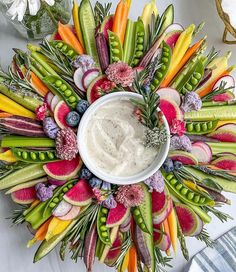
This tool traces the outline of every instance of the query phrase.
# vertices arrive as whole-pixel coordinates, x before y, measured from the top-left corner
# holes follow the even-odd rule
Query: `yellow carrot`
[[[128,272],[136,272],[137,270],[137,252],[135,247],[133,245],[129,250],[129,259],[128,268]]]
[[[173,208],[172,210],[168,217],[167,218],[170,234],[170,235],[172,246],[173,249],[175,254],[176,254],[177,250],[177,243],[178,239],[177,232],[177,221],[175,211]]]
[[[77,0],[74,0],[72,12],[73,20],[76,32],[77,37],[79,41],[80,42],[82,47],[84,48],[84,43],[81,29],[80,25],[79,16],[79,6]]]
[[[125,256],[123,261],[121,265],[119,266],[117,271],[119,272],[123,272],[127,271],[128,266],[129,262],[129,251],[128,251]]]
[[[128,18],[128,14],[129,10],[127,0],[120,0],[120,2],[118,3],[114,17],[113,26],[112,31],[117,34],[122,44],[124,43],[125,34],[127,23]]]
[[[175,69],[172,69],[172,66],[170,71],[164,80],[161,85],[161,87],[167,87],[180,70],[181,70],[188,61],[198,50],[201,46],[205,40],[205,38],[197,42],[191,47],[188,49],[186,53],[183,57],[180,62],[176,67]]]
[[[132,0],[127,0],[128,8],[130,10],[132,2]]]
[[[18,161],[18,160],[14,155],[11,150],[8,150],[3,153],[0,153],[0,162],[1,160],[6,162],[11,163]]]
[[[63,221],[61,220],[56,217],[52,217],[54,218],[50,221],[47,232],[45,236],[46,241],[47,241],[53,237],[61,233],[69,226],[72,221],[73,220],[69,220]]]
[[[209,194],[208,191],[194,183],[194,182],[186,180],[183,180],[183,183],[189,188],[196,192],[200,192],[200,193],[202,192],[208,194]]]
[[[68,25],[65,25],[59,22],[58,25],[58,32],[64,42],[65,42],[74,48],[78,54],[83,54],[84,52],[83,48],[80,43],[79,41],[71,29],[72,28]]]
[[[49,90],[45,84],[40,80],[41,79],[37,77],[35,73],[31,71],[30,74],[31,79],[31,83],[33,87],[40,95],[45,96],[46,96],[46,95],[49,91]]]
[[[0,110],[8,113],[25,117],[27,117],[35,119],[35,114],[32,112],[26,109],[25,108],[14,101],[2,94],[0,94]]]

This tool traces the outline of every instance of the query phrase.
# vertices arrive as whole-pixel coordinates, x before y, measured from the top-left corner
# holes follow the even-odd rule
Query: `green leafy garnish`
[[[110,11],[112,4],[113,3],[108,3],[103,5],[99,2],[97,1],[94,8],[94,14],[95,18],[96,26],[100,26],[104,20],[105,18],[106,17],[110,15]]]

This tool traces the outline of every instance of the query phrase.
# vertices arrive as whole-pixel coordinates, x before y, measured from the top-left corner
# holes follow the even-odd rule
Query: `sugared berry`
[[[98,178],[94,177],[90,179],[89,182],[90,185],[93,189],[95,187],[100,188],[102,184],[102,180]]]
[[[80,173],[80,179],[84,179],[88,180],[92,178],[93,174],[92,173],[88,168],[84,167],[84,169],[83,167]]]
[[[168,173],[174,170],[174,166],[173,161],[169,158],[167,158],[163,164],[163,169],[166,170],[164,171]]]
[[[81,114],[84,114],[86,110],[87,110],[89,106],[89,102],[85,100],[80,100],[77,105],[76,107],[76,111]]]
[[[178,161],[174,161],[174,169],[177,170],[181,169],[183,166],[182,162]]]
[[[72,111],[68,113],[66,117],[66,121],[67,125],[71,127],[75,127],[79,124],[80,120],[80,116],[76,111]]]

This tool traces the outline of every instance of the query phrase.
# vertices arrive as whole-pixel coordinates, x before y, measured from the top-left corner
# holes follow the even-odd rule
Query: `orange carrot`
[[[83,54],[84,52],[83,48],[80,43],[79,41],[71,29],[72,28],[68,25],[65,25],[59,22],[58,25],[58,32],[64,42],[65,42],[71,46],[76,50],[78,54]]]
[[[0,118],[4,118],[12,116],[12,114],[4,112],[0,112]]]
[[[172,70],[167,76],[161,84],[160,88],[161,87],[168,87],[168,86],[171,82],[173,79],[177,74],[184,66],[188,61],[198,50],[201,46],[205,40],[205,38],[197,42],[191,47],[189,48],[180,62],[176,68],[177,69]]]
[[[128,272],[136,272],[137,270],[137,252],[135,247],[133,245],[129,250],[129,257]]]
[[[177,249],[177,239],[178,241],[177,232],[177,221],[175,211],[173,208],[172,210],[168,217],[167,218],[168,223],[169,227],[170,236],[172,245],[172,247],[175,253],[176,253]]]
[[[127,0],[120,0],[120,2],[118,3],[114,17],[113,26],[112,31],[117,34],[122,44],[123,44],[125,36],[126,27],[128,18],[129,7],[128,6]]]
[[[34,72],[31,71],[30,73],[31,79],[31,83],[32,85],[39,94],[43,96],[47,96],[46,95],[49,91],[49,89],[47,87]]]

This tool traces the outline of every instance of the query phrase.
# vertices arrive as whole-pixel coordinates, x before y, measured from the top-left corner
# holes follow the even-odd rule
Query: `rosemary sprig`
[[[131,235],[131,234],[132,233],[128,232],[125,238],[121,248],[121,252],[118,258],[114,264],[114,265],[117,269],[117,271],[119,267],[123,264],[124,260],[124,259],[132,244]]]
[[[24,168],[27,164],[27,163],[19,161],[20,162],[18,162],[11,164],[2,164],[0,168],[0,178],[3,178],[8,175],[12,173],[17,170]]]
[[[215,241],[212,240],[209,235],[207,231],[203,228],[203,229],[199,235],[195,237],[199,240],[205,243],[207,247],[209,247],[213,248],[214,246]]]
[[[214,47],[213,46],[207,56],[207,59],[205,63],[205,67],[206,67],[219,55],[219,51],[216,51]]]
[[[168,267],[172,267],[172,265],[168,263],[173,259],[171,257],[167,257],[162,255],[162,253],[159,248],[156,247],[154,250],[154,253],[156,261],[156,271],[166,271],[162,268],[165,267],[165,266]],[[162,265],[163,267],[161,267]]]
[[[28,207],[27,205],[19,205],[19,208],[14,210],[13,211],[12,215],[6,219],[10,219],[12,222],[12,226],[15,225],[19,225],[23,223],[24,223],[25,219],[24,212]]]
[[[222,81],[220,84],[220,86],[214,89],[208,94],[202,98],[202,102],[208,102],[212,101],[213,97],[217,95],[223,94],[228,91],[234,89],[234,86],[228,87],[226,87],[227,83],[228,82]]]
[[[234,218],[229,215],[225,213],[220,211],[217,209],[213,207],[207,206],[203,207],[203,208],[206,212],[210,212],[216,216],[220,221],[224,223],[225,222],[227,222],[230,218],[230,220],[234,220],[232,219]]]
[[[100,26],[104,20],[105,18],[106,17],[110,15],[110,11],[112,4],[113,3],[108,3],[103,5],[99,2],[97,1],[94,8],[94,14],[95,18],[96,26]]]

